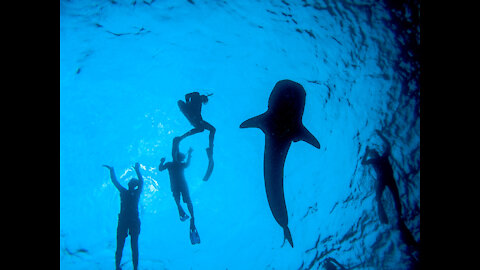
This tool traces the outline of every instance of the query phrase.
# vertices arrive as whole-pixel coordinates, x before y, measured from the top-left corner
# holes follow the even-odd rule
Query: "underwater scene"
[[[60,269],[328,269],[419,269],[421,265],[420,202],[420,1],[330,0],[60,0]]]

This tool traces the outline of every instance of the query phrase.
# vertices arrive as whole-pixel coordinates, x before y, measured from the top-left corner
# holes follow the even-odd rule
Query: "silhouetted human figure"
[[[187,161],[183,162],[185,155],[179,151],[179,147],[180,137],[176,137],[173,139],[172,150],[172,157],[173,161],[165,163],[165,157],[161,158],[159,169],[161,171],[168,169],[170,178],[171,190],[179,212],[180,220],[183,221],[187,220],[189,217],[183,209],[180,203],[180,195],[182,195],[183,201],[186,204],[191,216],[190,225],[190,235],[191,243],[194,244],[200,243],[200,239],[194,223],[194,216],[193,205],[189,193],[188,186],[185,179],[184,173],[184,169],[188,167],[190,163],[192,148],[189,149]]]
[[[139,254],[138,249],[138,239],[140,231],[140,222],[138,208],[139,198],[143,188],[143,179],[140,173],[140,166],[138,162],[134,166],[138,179],[132,178],[128,183],[128,190],[123,187],[117,180],[113,167],[106,165],[102,165],[109,169],[111,180],[120,193],[121,203],[121,209],[118,216],[117,237],[117,247],[115,255],[115,260],[116,270],[121,270],[120,265],[124,246],[126,238],[129,234],[131,238],[132,260],[134,269],[136,270],[138,266],[138,258]]]
[[[375,170],[377,176],[376,187],[376,198],[378,207],[379,217],[382,223],[386,224],[389,222],[383,206],[381,199],[385,187],[389,188],[393,197],[394,202],[397,214],[398,225],[403,237],[407,244],[416,246],[417,243],[404,223],[402,217],[401,202],[398,189],[393,174],[393,170],[388,159],[391,153],[391,145],[379,130],[375,130],[386,145],[386,149],[383,155],[381,157],[376,150],[372,150],[367,146],[365,155],[362,160],[362,165],[372,165]],[[368,155],[372,156],[372,159],[367,160]]]
[[[181,100],[178,101],[178,105],[181,111],[194,128],[184,134],[180,137],[180,141],[187,137],[204,131],[205,129],[209,130],[209,146],[206,150],[209,161],[208,169],[203,179],[205,181],[207,181],[213,169],[213,155],[214,137],[216,130],[214,126],[203,120],[201,114],[202,104],[206,104],[208,101],[208,96],[213,95],[200,95],[199,92],[193,92],[185,95],[185,102]]]

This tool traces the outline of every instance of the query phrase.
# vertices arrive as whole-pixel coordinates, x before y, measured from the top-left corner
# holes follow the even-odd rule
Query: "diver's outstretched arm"
[[[144,181],[142,176],[140,172],[140,166],[138,162],[136,162],[134,168],[135,171],[137,175],[138,179],[140,183],[139,184],[139,191],[141,192],[143,188],[143,185]]]
[[[165,163],[164,165],[165,159],[165,157],[164,157],[160,159],[162,160],[161,161],[159,167],[159,171],[163,171],[163,170],[167,169],[167,167]]]
[[[127,190],[118,182],[118,181],[115,174],[114,169],[112,166],[104,165],[101,166],[108,168],[106,169],[109,169],[110,173],[111,180],[112,182],[119,191]]]

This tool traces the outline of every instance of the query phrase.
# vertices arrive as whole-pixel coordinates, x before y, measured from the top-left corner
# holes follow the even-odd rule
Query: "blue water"
[[[381,129],[392,145],[391,162],[402,203],[403,219],[416,240],[420,241],[420,102],[418,47],[420,30],[415,20],[416,9],[403,4],[396,11],[385,1],[292,1],[138,1],[130,0],[60,1],[60,268],[65,269],[114,269],[117,217],[120,207],[120,197],[102,163],[113,166],[123,187],[135,174],[131,166],[139,162],[146,183],[139,204],[141,225],[139,269],[332,269],[329,263],[333,258],[346,268],[365,269],[411,269],[420,256],[401,240],[399,230],[392,224],[382,224],[378,217],[375,196],[375,170],[360,164],[367,145],[382,152],[385,146],[374,130]],[[290,228],[295,244],[295,248],[283,243],[283,230],[274,220],[267,203],[263,175],[264,134],[258,129],[240,129],[239,125],[247,119],[266,111],[268,98],[276,82],[283,79],[290,79],[303,85],[307,94],[303,122],[322,145],[320,151],[302,141],[292,144],[286,160],[284,186]],[[160,158],[171,160],[171,145],[173,137],[181,135],[192,128],[177,106],[177,101],[192,91],[214,94],[202,110],[203,118],[216,127],[213,174],[208,182],[201,181],[207,166],[208,131],[182,140],[180,150],[186,154],[189,147],[193,148],[191,165],[185,171],[195,211],[196,225],[202,241],[200,245],[190,245],[188,222],[181,223],[170,189],[168,173],[158,171]],[[390,192],[386,189],[382,198],[389,220],[395,220],[395,210]],[[130,241],[127,237],[122,259],[123,269],[132,269]]]

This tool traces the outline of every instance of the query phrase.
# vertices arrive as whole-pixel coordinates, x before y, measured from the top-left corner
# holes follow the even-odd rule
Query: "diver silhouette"
[[[135,163],[134,169],[137,175],[138,179],[132,178],[128,183],[128,190],[121,186],[116,177],[113,166],[103,165],[103,167],[109,168],[111,180],[120,193],[121,203],[121,209],[118,216],[117,237],[117,247],[115,255],[115,260],[116,270],[121,270],[120,263],[126,238],[129,234],[131,238],[132,260],[134,269],[136,270],[138,266],[138,239],[140,231],[140,222],[138,208],[139,198],[143,188],[143,179],[140,170],[139,162]]]
[[[179,212],[180,220],[183,221],[187,220],[189,217],[183,209],[180,203],[180,194],[182,195],[184,204],[186,203],[191,216],[190,225],[190,238],[192,245],[200,243],[200,239],[194,223],[194,216],[193,205],[189,193],[188,186],[185,179],[184,173],[184,169],[188,167],[190,163],[192,148],[189,148],[187,161],[183,162],[185,155],[179,151],[180,137],[174,137],[172,145],[172,157],[173,161],[165,163],[165,157],[161,158],[159,169],[161,171],[168,169],[170,180],[170,185],[173,196]]]
[[[376,132],[386,145],[386,148],[384,153],[381,157],[378,152],[367,147],[362,161],[362,165],[372,165],[375,170],[377,176],[376,187],[376,199],[377,201],[379,218],[383,224],[388,224],[388,219],[381,201],[382,194],[386,186],[390,189],[394,202],[397,214],[397,223],[403,239],[409,245],[417,247],[418,244],[408,229],[403,221],[402,216],[401,202],[398,189],[393,174],[393,170],[388,158],[391,153],[391,146],[387,139],[383,136],[379,130],[376,130]],[[368,154],[373,158],[367,160]]]
[[[214,126],[204,120],[201,115],[202,104],[208,103],[208,97],[214,94],[204,95],[200,95],[199,92],[193,92],[185,95],[185,102],[180,99],[177,103],[181,111],[194,128],[184,134],[180,137],[180,141],[187,137],[204,131],[205,129],[209,130],[209,146],[206,150],[209,162],[208,166],[207,171],[202,181],[207,181],[209,178],[212,172],[214,164],[213,159],[213,145],[214,137],[216,130]]]

